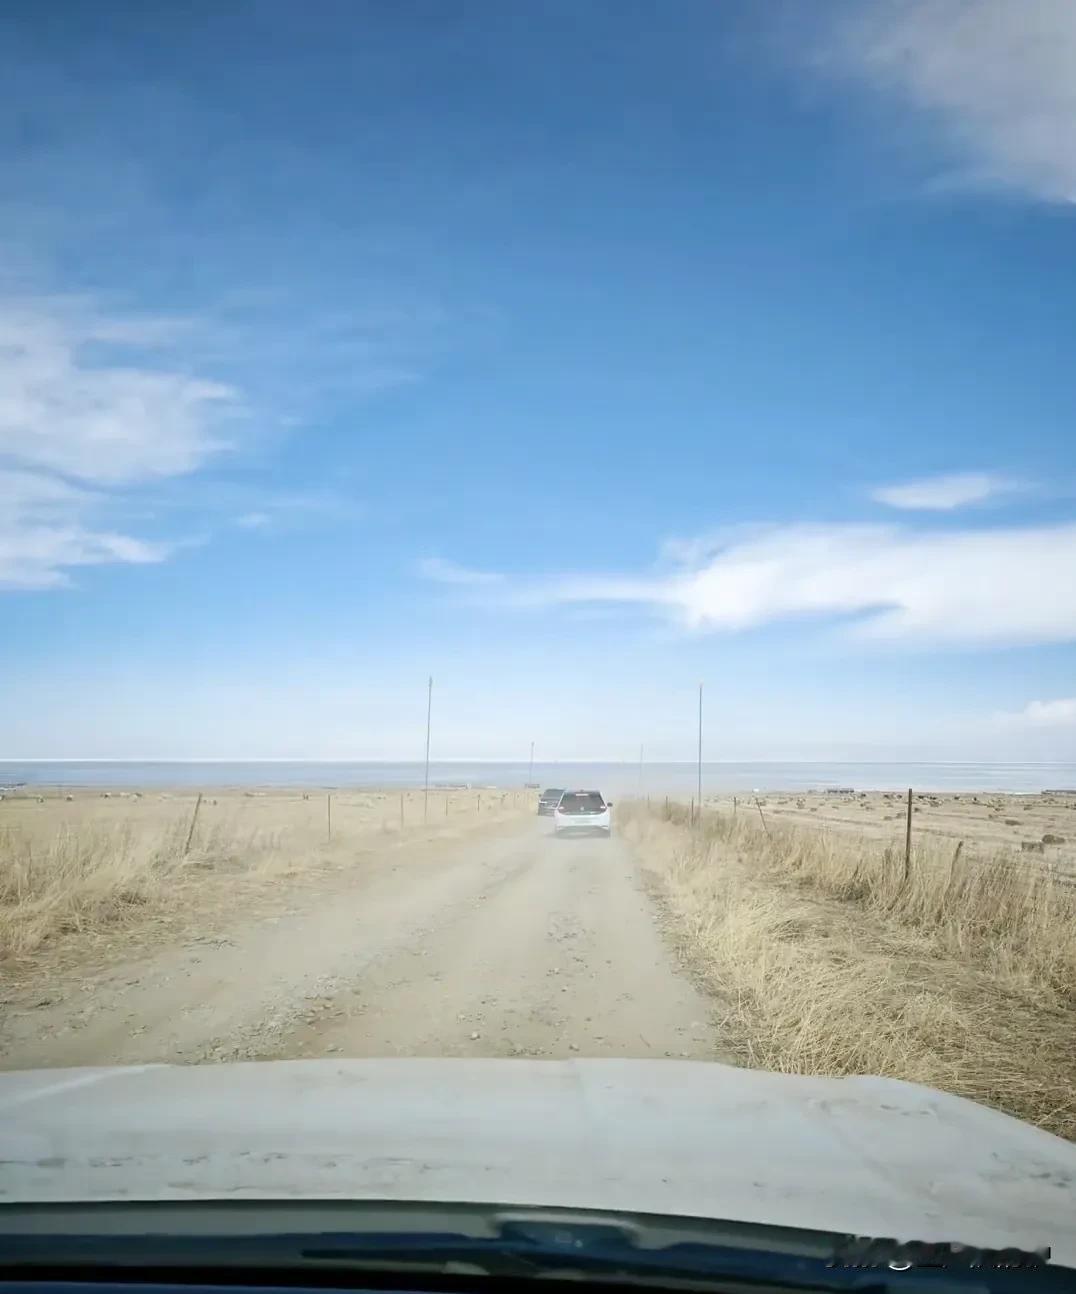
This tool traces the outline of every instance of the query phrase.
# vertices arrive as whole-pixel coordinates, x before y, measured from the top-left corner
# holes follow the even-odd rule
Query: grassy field
[[[618,821],[649,867],[681,954],[720,1002],[729,1046],[743,1063],[774,1070],[815,1074],[877,1074],[923,1083],[982,1101],[1076,1140],[1076,889],[1042,863],[1005,851],[977,854],[947,840],[921,839],[906,878],[902,850],[878,840],[730,813],[706,812],[698,828],[689,827],[686,809],[624,805]]]
[[[236,892],[240,881],[272,880],[333,862],[341,866],[397,839],[451,835],[535,809],[530,792],[431,790],[425,815],[422,792],[334,791],[330,805],[327,791],[225,791],[193,792],[57,792],[6,796],[0,804],[0,964],[25,961],[41,950],[75,938],[137,926],[161,912],[197,901],[199,893],[224,881]]]
[[[916,841],[954,848],[962,839],[969,850],[984,857],[999,852],[1027,853],[1076,876],[1076,793],[1065,792],[1030,794],[914,791],[913,796],[913,830]],[[706,796],[705,807],[721,813],[737,812],[756,817],[760,806],[767,820],[867,841],[903,845],[906,819],[906,793],[895,791],[810,792],[770,792],[757,794]]]

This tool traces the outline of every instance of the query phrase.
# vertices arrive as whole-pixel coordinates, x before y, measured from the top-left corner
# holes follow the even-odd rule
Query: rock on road
[[[345,869],[315,891],[288,892],[275,916],[237,916],[224,938],[192,941],[70,984],[43,1006],[8,1008],[0,1041],[3,1068],[324,1056],[716,1057],[709,1003],[678,968],[663,940],[630,852],[618,839],[554,839],[547,821],[515,824],[478,841],[420,842]]]

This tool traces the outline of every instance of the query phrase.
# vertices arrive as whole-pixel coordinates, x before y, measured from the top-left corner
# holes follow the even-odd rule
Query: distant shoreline
[[[195,792],[199,790],[413,790],[423,787],[425,765],[420,761],[231,761],[219,760],[159,761],[10,761],[0,761],[0,790],[21,786],[44,790]],[[1076,762],[752,761],[709,761],[703,763],[703,795],[825,791],[848,787],[858,792],[914,789],[944,793],[1038,794],[1050,790],[1076,788]],[[697,793],[696,765],[687,761],[637,764],[632,762],[572,761],[557,762],[495,761],[434,760],[430,766],[430,786],[511,789],[533,782],[546,786],[587,786],[617,796],[675,796],[685,800]]]
[[[0,758],[0,769],[20,765],[46,765],[57,766],[98,765],[151,766],[266,765],[423,768],[423,760],[246,758],[223,758],[127,759],[111,758],[62,759],[40,758]],[[994,760],[818,760],[768,759],[764,760],[703,760],[703,768],[786,767],[967,767],[1076,768],[1076,761]],[[512,768],[528,767],[527,761],[472,759],[461,757],[431,759],[431,766],[466,765]],[[568,766],[600,766],[638,768],[636,760],[564,759],[536,762],[535,767]],[[694,760],[656,760],[646,762],[646,767],[663,768],[697,768]]]

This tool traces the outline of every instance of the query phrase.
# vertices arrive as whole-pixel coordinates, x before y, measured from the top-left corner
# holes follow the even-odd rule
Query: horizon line
[[[176,758],[100,757],[0,757],[0,764],[158,764],[200,765],[209,764],[288,764],[325,765],[356,764],[424,766],[424,759],[266,757],[180,757]],[[786,764],[811,765],[852,764],[857,766],[908,765],[960,766],[969,765],[997,766],[1011,764],[1023,766],[1072,766],[1076,760],[972,759],[861,759],[845,757],[823,759],[771,758],[765,759],[702,760],[703,767],[716,766]],[[534,767],[562,764],[593,764],[620,765],[632,769],[639,769],[639,760],[566,757],[534,760]],[[429,764],[471,764],[525,767],[529,765],[528,759],[503,759],[446,757],[431,760]],[[670,760],[643,760],[643,768],[676,766],[697,767],[696,759]]]

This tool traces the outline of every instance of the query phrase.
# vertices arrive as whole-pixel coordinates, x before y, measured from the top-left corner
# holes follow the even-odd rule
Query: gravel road
[[[615,838],[555,840],[545,820],[517,824],[477,841],[420,842],[365,860],[312,886],[284,888],[256,912],[238,913],[223,929],[92,975],[68,976],[65,982],[6,1006],[0,1038],[0,1063],[4,1068],[317,1056],[595,1056],[708,1058],[716,1055],[708,1002],[679,971],[666,947],[630,851]]]

